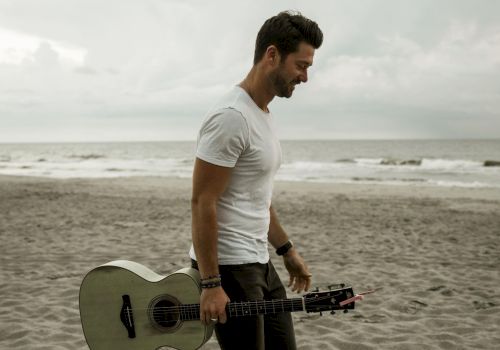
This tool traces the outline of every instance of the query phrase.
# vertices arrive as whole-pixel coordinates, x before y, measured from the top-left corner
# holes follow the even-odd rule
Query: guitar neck
[[[304,310],[303,298],[295,298],[291,299],[280,299],[256,301],[236,302],[230,302],[226,307],[226,313],[228,317],[234,317],[258,315],[273,314],[287,312],[305,311]],[[179,311],[181,320],[200,320],[200,304],[185,304],[179,306]]]

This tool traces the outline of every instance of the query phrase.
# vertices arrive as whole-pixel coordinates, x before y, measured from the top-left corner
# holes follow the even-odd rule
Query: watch
[[[280,256],[281,256],[287,253],[293,246],[293,244],[291,240],[290,240],[276,250],[276,254]]]

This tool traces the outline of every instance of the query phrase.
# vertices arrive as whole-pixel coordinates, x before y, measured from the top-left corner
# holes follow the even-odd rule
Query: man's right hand
[[[200,300],[200,320],[206,325],[208,325],[215,322],[226,323],[227,319],[225,309],[227,304],[231,301],[225,292],[222,287],[216,287],[214,288],[208,288],[202,289]]]

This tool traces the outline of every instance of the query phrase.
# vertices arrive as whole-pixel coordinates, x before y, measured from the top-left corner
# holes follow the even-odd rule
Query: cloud
[[[255,36],[263,20],[287,8],[298,9],[318,22],[325,34],[325,42],[317,52],[308,83],[297,88],[291,100],[275,99],[270,106],[277,118],[284,138],[345,137],[361,138],[436,137],[498,137],[489,125],[500,127],[500,76],[500,5],[486,0],[481,8],[468,1],[407,1],[361,2],[355,1],[309,2],[221,1],[215,6],[210,2],[186,1],[107,2],[95,1],[73,2],[49,0],[42,4],[36,1],[0,3],[0,111],[0,140],[23,140],[28,133],[18,131],[33,125],[49,130],[63,128],[68,135],[78,135],[78,130],[88,130],[83,137],[93,130],[109,130],[109,138],[134,135],[134,130],[143,130],[140,135],[162,135],[156,130],[164,127],[170,131],[163,135],[191,137],[206,110],[229,88],[243,79],[251,66]],[[10,125],[17,125],[17,134],[7,131]]]
[[[499,75],[500,39],[500,27],[478,29],[475,23],[454,22],[444,33],[441,39],[433,47],[425,48],[417,42],[399,35],[377,37],[380,52],[369,55],[338,55],[329,58],[322,71],[315,73],[311,80],[315,80],[312,96],[319,96],[314,102],[325,103],[328,98],[320,92],[329,90],[329,97],[341,103],[368,102],[388,103],[411,106],[418,106],[422,108],[485,112],[485,103],[489,112],[494,113],[499,110],[500,102],[496,95],[500,85],[500,81],[490,78]]]
[[[42,42],[39,46],[37,50],[33,53],[33,57],[36,63],[46,67],[49,66],[56,66],[59,62],[59,54],[52,47],[48,42]]]
[[[77,46],[64,43],[48,38],[41,37],[36,35],[23,33],[9,29],[0,27],[0,64],[11,64],[16,65],[36,62],[43,65],[54,65],[58,64],[81,65],[85,61],[86,50]]]
[[[79,66],[74,69],[74,71],[75,73],[91,75],[95,75],[98,74],[97,70],[92,68],[93,67],[85,66]]]

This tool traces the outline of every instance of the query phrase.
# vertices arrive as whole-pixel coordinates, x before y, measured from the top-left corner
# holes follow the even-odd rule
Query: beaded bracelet
[[[219,274],[215,275],[209,276],[206,278],[202,278],[201,281],[209,280],[214,279],[220,279],[221,277],[221,275]]]
[[[218,279],[214,279],[206,280],[201,281],[201,285],[203,286],[208,285],[216,284],[221,282],[221,280],[219,277]]]

